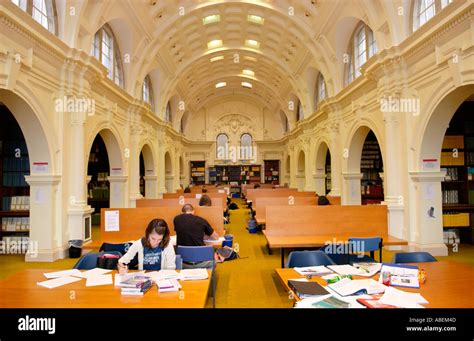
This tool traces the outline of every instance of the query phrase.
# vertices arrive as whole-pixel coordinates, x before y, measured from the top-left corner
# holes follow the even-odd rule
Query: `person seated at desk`
[[[210,197],[208,195],[204,194],[203,194],[200,199],[199,202],[199,206],[212,206],[212,201]]]
[[[177,245],[184,246],[206,246],[204,240],[209,239],[217,240],[220,236],[214,230],[207,221],[201,217],[195,215],[194,209],[191,204],[185,204],[182,209],[182,213],[178,215],[174,218],[174,227],[177,239]],[[202,262],[194,264],[183,262],[183,268],[196,268],[211,267],[213,263],[209,262]]]
[[[118,269],[120,274],[126,273],[128,269],[128,265],[138,252],[138,270],[160,270],[165,269],[174,270],[176,267],[176,257],[173,245],[170,241],[170,231],[165,220],[161,219],[153,219],[148,225],[145,231],[145,236],[133,243],[126,254],[119,259],[118,264]]]
[[[318,196],[318,202],[317,202],[319,206],[331,205],[330,204],[330,203],[327,197],[325,196]]]
[[[186,187],[184,190],[184,193],[191,193],[191,191],[190,187]]]

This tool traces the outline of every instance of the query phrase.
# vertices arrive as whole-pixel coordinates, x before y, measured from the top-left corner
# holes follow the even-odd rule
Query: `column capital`
[[[54,186],[58,185],[61,180],[61,176],[59,175],[28,175],[30,176],[25,176],[25,181],[31,186],[51,185]]]
[[[361,180],[363,176],[363,174],[361,173],[342,173],[344,179],[349,180]]]
[[[445,172],[420,172],[414,171],[416,172],[409,172],[409,174],[412,180],[416,182],[439,182],[444,180],[445,176]]]
[[[120,183],[125,183],[127,181],[128,177],[129,176],[119,175],[111,175],[107,177],[107,178],[109,182]]]

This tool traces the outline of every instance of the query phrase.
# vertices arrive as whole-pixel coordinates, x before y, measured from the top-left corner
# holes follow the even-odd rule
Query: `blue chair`
[[[359,262],[376,262],[374,257],[375,251],[379,250],[379,261],[382,262],[382,252],[383,238],[379,237],[373,237],[371,238],[349,238],[348,245],[349,243],[349,249],[351,254],[349,258],[349,263],[351,264]],[[364,254],[361,258],[359,255],[354,255],[354,253],[364,253],[366,252],[370,252],[370,257]]]
[[[101,246],[99,250],[99,252],[106,252],[117,251],[121,253],[123,255],[125,255],[128,250],[133,243],[132,242],[128,242],[116,244],[104,242]],[[137,269],[138,267],[138,253],[130,262],[128,265],[129,270],[130,269]]]
[[[175,263],[176,265],[176,270],[181,270],[182,268],[182,259],[180,255],[176,255]]]
[[[335,263],[333,264],[341,265],[350,263],[349,262],[349,254],[345,252],[340,253],[336,252],[334,252],[334,249],[337,250],[341,248],[344,250],[346,249],[345,245],[341,244],[328,244],[319,249],[323,252]]]
[[[225,240],[222,243],[222,247],[226,246],[231,247],[232,247],[233,243],[233,235],[228,234],[227,233],[224,237]]]
[[[197,263],[209,261],[212,265],[211,270],[212,270],[211,281],[212,287],[213,307],[215,307],[215,265],[214,250],[213,246],[182,246],[178,245],[177,250],[177,254],[181,256],[183,263]]]
[[[398,253],[394,255],[392,263],[408,263],[429,262],[437,262],[437,259],[427,252],[411,252],[407,253]]]
[[[97,258],[101,255],[105,254],[109,254],[118,255],[120,258],[122,255],[120,252],[116,251],[112,251],[110,252],[106,252],[90,253],[86,254],[80,258],[78,262],[74,265],[74,269],[84,270],[88,270],[93,269],[97,267]]]
[[[322,251],[294,251],[289,254],[287,262],[287,268],[300,267],[312,266],[329,265],[333,265],[335,264],[331,258]]]

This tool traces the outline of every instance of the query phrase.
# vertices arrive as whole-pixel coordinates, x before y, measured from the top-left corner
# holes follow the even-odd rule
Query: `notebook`
[[[381,293],[385,292],[386,286],[372,279],[354,280],[348,278],[344,278],[336,283],[328,285],[329,288],[341,296],[357,295],[364,294],[369,294],[369,295]]]
[[[326,289],[319,284],[315,282],[309,282],[294,280],[288,280],[288,284],[289,288],[295,292],[300,298],[304,298],[314,296],[327,295],[330,293]]]

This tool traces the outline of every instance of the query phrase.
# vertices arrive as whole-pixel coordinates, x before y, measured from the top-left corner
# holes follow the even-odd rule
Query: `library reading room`
[[[169,323],[183,318],[201,328],[212,318],[232,329],[233,317],[243,315],[240,323],[306,321],[361,325],[373,317],[374,331],[421,337],[436,335],[449,339],[462,336],[474,337],[465,318],[474,316],[474,2],[470,0],[0,0],[0,318],[0,333],[37,337],[70,332],[79,325],[93,326],[109,311],[118,325],[136,321],[143,326],[151,316]]]

